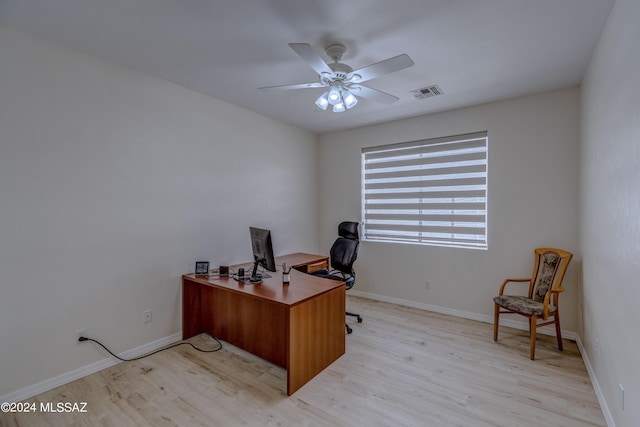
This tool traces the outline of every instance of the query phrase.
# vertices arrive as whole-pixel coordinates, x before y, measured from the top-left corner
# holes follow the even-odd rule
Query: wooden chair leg
[[[534,361],[535,354],[536,334],[537,320],[537,316],[533,315],[530,319],[530,359]]]
[[[557,310],[554,317],[555,319],[555,325],[557,340],[558,349],[563,352],[563,345],[561,331],[559,316],[559,314]]]
[[[497,341],[498,335],[499,316],[500,312],[500,308],[498,304],[494,303],[495,308],[494,309],[494,341]]]

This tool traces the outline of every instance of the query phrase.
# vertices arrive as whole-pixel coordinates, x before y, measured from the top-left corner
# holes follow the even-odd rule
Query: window
[[[485,249],[487,248],[487,132],[478,133],[366,148],[362,149],[362,202],[363,240]]]

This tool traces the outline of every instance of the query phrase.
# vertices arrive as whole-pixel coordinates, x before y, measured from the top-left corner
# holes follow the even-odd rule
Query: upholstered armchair
[[[532,277],[526,278],[506,279],[500,288],[498,296],[494,298],[494,342],[498,339],[499,316],[503,313],[515,313],[529,318],[530,340],[530,360],[535,359],[536,328],[547,325],[555,324],[558,349],[563,350],[559,313],[559,294],[565,290],[562,286],[562,281],[573,254],[564,250],[551,248],[537,248],[535,252],[535,262]],[[528,295],[508,295],[504,294],[507,284],[514,282],[529,282]],[[537,322],[542,319],[542,323]]]

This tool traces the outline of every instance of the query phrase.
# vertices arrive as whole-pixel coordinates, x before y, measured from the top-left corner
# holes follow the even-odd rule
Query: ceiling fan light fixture
[[[348,90],[345,89],[342,93],[343,100],[345,105],[347,109],[350,109],[355,106],[358,102],[357,98]]]
[[[345,105],[343,102],[339,102],[333,106],[333,112],[343,112],[346,110]]]
[[[329,104],[328,96],[329,92],[325,91],[320,97],[318,97],[315,103],[317,107],[323,110],[326,110]]]

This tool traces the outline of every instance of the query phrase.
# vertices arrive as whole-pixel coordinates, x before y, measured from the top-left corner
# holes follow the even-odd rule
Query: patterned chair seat
[[[544,308],[543,302],[538,302],[525,296],[502,295],[500,296],[494,297],[494,302],[500,306],[510,310],[531,315],[542,316]],[[556,311],[556,307],[550,303],[548,306],[548,313],[552,314]]]

